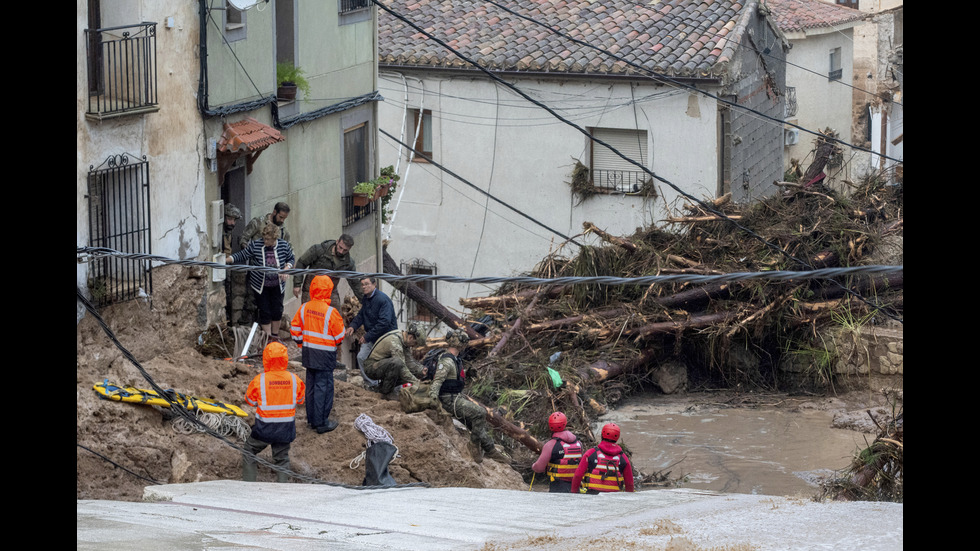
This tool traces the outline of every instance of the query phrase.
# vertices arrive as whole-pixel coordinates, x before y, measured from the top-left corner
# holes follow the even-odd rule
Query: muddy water
[[[817,480],[847,466],[856,450],[865,446],[865,434],[831,427],[834,412],[792,409],[735,408],[694,405],[691,400],[666,400],[660,397],[634,397],[625,405],[603,417],[595,432],[606,422],[616,422],[622,429],[622,440],[631,452],[635,468],[646,474],[670,470],[670,480],[686,475],[686,481],[680,487],[724,492],[787,496],[811,496],[818,492]]]

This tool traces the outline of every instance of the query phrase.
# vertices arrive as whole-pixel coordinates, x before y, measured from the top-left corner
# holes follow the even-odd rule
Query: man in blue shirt
[[[361,308],[346,330],[346,337],[350,337],[362,324],[366,332],[359,340],[361,345],[357,358],[358,365],[365,380],[373,387],[379,383],[367,377],[364,371],[364,362],[370,354],[375,342],[381,336],[398,328],[395,311],[391,299],[377,288],[377,277],[366,277],[361,280],[361,288],[363,292],[363,298],[361,302]]]

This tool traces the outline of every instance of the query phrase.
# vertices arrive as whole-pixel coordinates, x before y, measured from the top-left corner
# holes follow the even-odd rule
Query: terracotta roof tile
[[[768,5],[779,28],[785,31],[803,31],[809,29],[828,28],[862,19],[865,15],[857,10],[818,0],[767,0]]]
[[[248,117],[243,120],[237,122],[225,124],[222,136],[218,143],[218,150],[222,152],[238,152],[244,150],[250,152],[261,150],[275,143],[286,141],[279,131],[272,127],[259,122],[252,118]]]
[[[625,59],[661,70],[672,76],[699,76],[721,74],[717,64],[730,59],[737,41],[725,40],[746,12],[743,2],[728,0],[662,0],[658,2],[630,0],[498,0],[501,4],[518,13],[534,18],[575,38],[614,52]],[[546,71],[625,74],[635,71],[625,63],[580,45],[493,5],[472,0],[419,0],[408,7],[395,0],[381,1],[422,28],[432,27],[432,33],[491,70]],[[383,10],[379,10],[379,56],[383,64],[424,66],[469,65]]]

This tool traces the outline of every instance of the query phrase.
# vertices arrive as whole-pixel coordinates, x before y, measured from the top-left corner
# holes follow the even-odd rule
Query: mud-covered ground
[[[141,373],[115,346],[91,314],[77,324],[77,375],[76,470],[78,499],[140,500],[145,486],[154,483],[178,483],[222,479],[238,479],[241,475],[241,453],[222,441],[202,433],[184,434],[176,432],[165,409],[101,400],[91,387],[105,379],[120,386],[150,387]],[[522,446],[512,449],[514,462],[507,466],[488,460],[476,464],[467,449],[468,433],[441,411],[403,414],[397,402],[388,401],[354,383],[360,379],[352,372],[347,383],[339,371],[332,418],[341,424],[337,430],[319,436],[306,425],[304,407],[297,408],[297,437],[291,448],[292,467],[298,474],[334,483],[360,485],[364,476],[364,463],[350,465],[364,449],[365,437],[352,423],[362,412],[391,434],[399,453],[389,467],[397,483],[427,482],[431,485],[520,489],[527,487],[518,471],[525,472],[536,457]],[[193,347],[202,331],[198,318],[203,273],[173,266],[154,269],[155,294],[152,308],[147,302],[133,301],[105,308],[99,311],[118,340],[131,353],[161,388],[235,404],[253,413],[243,400],[245,388],[261,367],[204,357]],[[887,415],[896,392],[901,395],[901,377],[869,381],[862,388],[834,396],[793,396],[758,393],[720,392],[658,397],[657,403],[683,401],[686,407],[777,407],[795,410],[818,409],[835,412],[834,427],[874,433],[869,408],[880,419]],[[274,472],[260,466],[259,480],[274,481]],[[300,363],[291,361],[289,370],[304,376]],[[299,348],[289,343],[290,357],[299,359]],[[884,386],[893,388],[891,398],[877,390]]]
[[[105,401],[93,391],[93,385],[107,379],[118,386],[150,387],[140,372],[109,339],[93,316],[88,315],[77,325],[77,373],[76,470],[78,499],[141,500],[143,488],[153,482],[174,483],[241,478],[241,453],[224,442],[203,433],[181,434],[175,431],[164,410],[142,405]],[[524,484],[516,470],[488,459],[476,464],[467,449],[468,433],[441,412],[403,413],[397,402],[381,400],[380,396],[357,385],[337,380],[335,387],[335,405],[331,418],[341,423],[335,431],[320,436],[306,426],[304,408],[300,406],[297,413],[297,437],[291,448],[292,469],[302,475],[336,483],[359,485],[364,480],[364,462],[351,469],[350,464],[364,449],[366,438],[352,423],[362,412],[391,434],[399,453],[389,467],[397,483],[427,482],[435,486],[519,488]],[[126,347],[160,387],[195,396],[236,404],[253,413],[243,400],[245,389],[260,367],[207,358],[193,348],[200,330],[197,315],[201,283],[196,273],[175,266],[154,270],[155,295],[152,309],[146,302],[134,301],[105,308],[100,312],[119,342]],[[274,481],[276,473],[260,466],[259,481]],[[304,371],[298,362],[290,362],[290,370],[302,376]],[[299,359],[299,350],[290,343],[290,357]]]

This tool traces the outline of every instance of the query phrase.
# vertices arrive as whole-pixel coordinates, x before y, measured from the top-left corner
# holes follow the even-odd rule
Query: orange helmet
[[[620,427],[614,423],[610,423],[605,425],[602,429],[601,433],[601,437],[603,440],[607,440],[614,443],[619,440],[620,434]]]
[[[559,432],[565,430],[567,423],[567,418],[563,413],[559,412],[555,412],[550,415],[548,419],[548,423],[549,427],[552,432]]]

